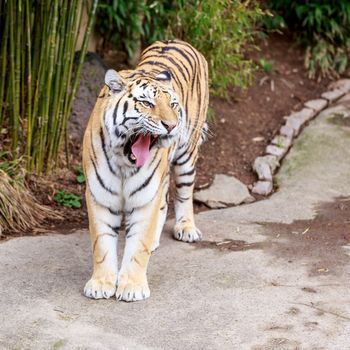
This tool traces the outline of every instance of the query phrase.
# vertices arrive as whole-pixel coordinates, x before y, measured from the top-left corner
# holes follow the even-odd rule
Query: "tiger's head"
[[[109,89],[108,96],[108,107],[104,117],[104,123],[111,137],[112,143],[114,147],[122,147],[124,155],[130,164],[139,167],[145,164],[153,147],[168,147],[180,135],[180,131],[184,123],[184,110],[180,105],[175,92],[172,87],[170,73],[165,71],[154,77],[148,76],[139,77],[135,79],[123,79],[115,70],[108,70],[105,76],[105,83]]]

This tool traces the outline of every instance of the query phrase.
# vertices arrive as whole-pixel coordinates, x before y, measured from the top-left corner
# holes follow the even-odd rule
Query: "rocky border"
[[[251,192],[255,194],[266,196],[273,192],[273,177],[280,165],[281,160],[285,157],[292,145],[294,140],[300,133],[300,132],[305,125],[333,102],[339,99],[350,92],[350,79],[341,79],[330,84],[329,91],[323,93],[320,98],[308,101],[304,103],[304,108],[285,117],[286,123],[279,129],[279,134],[274,137],[270,144],[266,147],[264,156],[257,157],[253,163],[253,169],[258,176],[258,181],[253,184]]]

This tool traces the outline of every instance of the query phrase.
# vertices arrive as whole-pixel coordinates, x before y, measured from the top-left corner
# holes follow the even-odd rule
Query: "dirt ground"
[[[234,176],[248,185],[256,181],[256,177],[252,170],[252,162],[258,156],[263,154],[266,146],[276,133],[284,122],[283,117],[291,112],[302,108],[304,101],[319,97],[321,93],[325,91],[329,81],[316,82],[308,79],[306,70],[303,65],[303,52],[288,35],[281,35],[275,34],[259,44],[261,50],[249,54],[255,62],[262,58],[271,63],[272,67],[271,72],[258,71],[250,88],[244,91],[231,90],[227,100],[215,97],[211,97],[210,104],[215,116],[209,123],[211,135],[207,141],[202,147],[197,166],[196,188],[201,188],[209,185],[215,175],[220,173]],[[47,180],[34,180],[30,181],[31,188],[42,203],[52,206],[55,210],[60,211],[65,218],[64,222],[56,223],[48,222],[45,227],[65,232],[78,227],[87,227],[87,216],[84,201],[81,209],[64,208],[53,201],[53,196],[56,190],[63,189],[84,197],[84,186],[77,184],[74,171],[62,170]],[[80,165],[79,152],[74,152],[73,169]],[[195,205],[196,212],[206,210],[205,206]],[[170,217],[173,210],[170,208]],[[75,149],[79,149],[75,143]]]
[[[346,197],[340,197],[331,202],[322,203],[316,208],[317,214],[312,220],[297,220],[290,224],[274,223],[258,223],[264,226],[264,231],[268,233],[269,239],[265,241],[256,243],[250,243],[240,240],[225,239],[221,241],[206,241],[196,242],[193,246],[197,249],[206,248],[221,251],[243,251],[255,249],[264,249],[276,256],[285,259],[290,263],[297,261],[301,262],[306,258],[312,261],[308,268],[308,273],[310,277],[314,276],[334,274],[335,275],[342,273],[343,266],[348,261],[349,257],[343,247],[350,243],[350,198]],[[278,238],[279,244],[275,243]],[[312,290],[305,290],[312,293]]]

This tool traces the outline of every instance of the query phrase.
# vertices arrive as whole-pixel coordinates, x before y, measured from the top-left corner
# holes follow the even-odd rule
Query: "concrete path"
[[[317,212],[339,197],[350,196],[350,152],[349,103],[343,102],[325,111],[303,131],[284,163],[277,178],[279,189],[270,199],[234,208],[197,214],[197,224],[202,230],[206,241],[196,246],[178,242],[171,238],[169,222],[163,234],[160,247],[151,259],[149,274],[151,298],[144,302],[128,303],[111,300],[89,300],[82,295],[82,289],[91,272],[90,244],[87,231],[66,235],[53,234],[48,236],[19,238],[0,244],[0,322],[0,349],[262,349],[350,349],[350,260],[343,239],[332,239],[333,231],[320,225],[320,232],[326,232],[325,240],[317,243],[317,233],[310,228]],[[344,220],[340,226],[349,231],[349,220]]]

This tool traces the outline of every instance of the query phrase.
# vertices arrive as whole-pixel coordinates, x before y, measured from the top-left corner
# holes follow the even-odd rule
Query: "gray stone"
[[[212,184],[209,188],[199,191],[194,194],[194,199],[199,202],[201,202],[211,208],[222,208],[243,203],[249,203],[254,201],[254,197],[250,195],[246,185],[245,185],[234,177],[221,174],[216,175]]]
[[[259,157],[254,161],[253,166],[253,168],[256,173],[257,173],[259,180],[265,180],[272,181],[272,172],[270,167],[268,163],[262,160],[261,157]]]
[[[341,79],[334,82],[333,82],[329,85],[329,89],[332,90],[338,89],[346,93],[350,92],[350,79]]]
[[[253,164],[253,168],[256,173],[258,174],[259,180],[267,180],[272,181],[272,175],[276,169],[278,166],[279,168],[279,162],[276,156],[272,155],[264,155],[266,156],[256,158]]]
[[[289,149],[292,143],[292,138],[284,135],[276,135],[271,142],[272,144],[277,146],[280,147]]]
[[[293,128],[289,125],[283,125],[280,129],[280,134],[288,137],[291,138],[294,136],[295,132]]]
[[[273,145],[268,145],[266,148],[265,152],[268,154],[276,156],[278,160],[282,159],[283,157],[286,153],[287,152],[287,148],[280,147]]]
[[[266,196],[267,195],[271,193],[273,189],[273,186],[271,181],[259,181],[255,183],[253,189],[252,188],[252,193],[253,193]]]
[[[277,157],[273,155],[266,155],[262,157],[257,157],[260,158],[261,158],[268,163],[272,172],[273,173],[274,173],[276,169],[280,166],[280,164]]]
[[[303,124],[303,121],[300,119],[295,117],[289,116],[285,125],[290,127],[294,130],[294,134],[295,136],[299,134],[300,131]]]
[[[315,116],[316,112],[315,110],[308,108],[304,108],[300,111],[292,114],[286,117],[287,120],[285,125],[288,127],[292,128],[294,131],[294,135],[297,135],[300,131],[301,127],[309,120]]]
[[[341,97],[345,94],[343,90],[338,89],[334,89],[336,90],[333,90],[326,92],[321,95],[322,97],[322,98],[326,99],[330,102],[332,102],[340,98]]]
[[[316,115],[316,111],[310,108],[303,108],[303,109],[297,112],[293,113],[285,119],[295,119],[299,120],[303,123],[311,119]]]
[[[329,102],[325,99],[313,99],[315,100],[310,100],[305,103],[304,106],[308,108],[312,109],[317,112],[319,112],[325,108],[327,107],[328,103]]]

